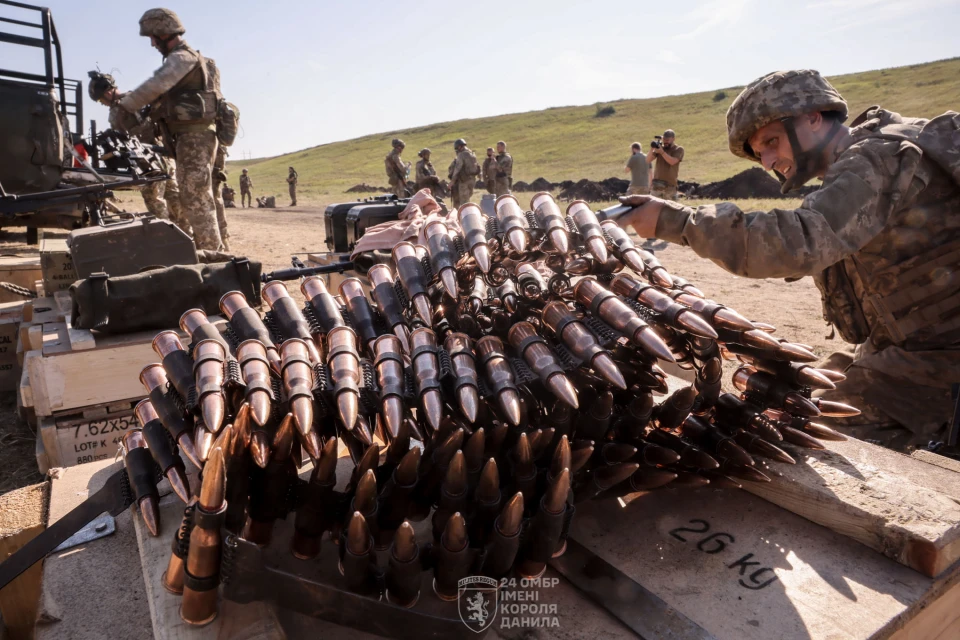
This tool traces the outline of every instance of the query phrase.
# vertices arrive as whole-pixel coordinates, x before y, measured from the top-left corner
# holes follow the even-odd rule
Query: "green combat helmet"
[[[395,148],[405,148],[405,144],[404,141],[398,138],[396,138],[392,140],[392,146]]]
[[[461,138],[458,138],[454,143],[454,147],[455,149],[459,149],[465,147],[467,143],[466,143],[465,139]]]
[[[809,164],[822,149],[801,150],[797,141],[792,121],[794,117],[813,112],[835,112],[841,117],[833,123],[836,129],[846,119],[848,107],[846,102],[835,88],[815,70],[797,70],[770,73],[750,83],[732,103],[726,114],[729,149],[735,155],[759,163],[758,158],[750,147],[748,141],[758,130],[775,121],[783,121],[792,147],[797,167],[796,173],[788,183],[784,181],[784,193],[791,188],[799,186],[811,177]],[[824,141],[833,136],[830,132]]]
[[[145,11],[139,22],[141,36],[153,36],[161,39],[165,39],[185,33],[185,28],[177,15],[174,11],[164,8],[156,8]]]
[[[114,79],[111,75],[102,73],[98,71],[90,71],[88,74],[90,81],[88,88],[89,97],[93,100],[99,102],[103,97],[107,90],[116,88],[116,83]]]

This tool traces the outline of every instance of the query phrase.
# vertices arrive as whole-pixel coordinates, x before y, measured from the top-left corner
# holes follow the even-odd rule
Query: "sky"
[[[775,69],[815,68],[828,76],[960,56],[960,0],[677,0],[650,2],[632,0],[479,2],[416,2],[283,0],[167,1],[186,25],[186,41],[219,64],[223,95],[241,109],[241,133],[230,152],[233,159],[273,156],[331,142],[439,122],[631,98],[646,98],[738,86]],[[97,68],[114,75],[122,91],[136,87],[160,65],[161,57],[138,32],[138,18],[155,4],[136,0],[49,0],[64,50],[66,76],[88,82],[87,71]],[[42,69],[42,58],[24,55],[24,50],[0,43],[0,67]],[[85,99],[85,118],[106,126],[106,109]],[[0,5],[0,16],[25,19],[27,12]]]

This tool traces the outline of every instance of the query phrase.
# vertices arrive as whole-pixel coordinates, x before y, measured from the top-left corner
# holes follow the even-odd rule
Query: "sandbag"
[[[201,307],[208,315],[219,314],[219,300],[227,291],[241,291],[251,306],[261,306],[260,285],[261,263],[242,258],[236,258],[228,262],[194,265],[180,265],[155,269],[132,275],[113,277],[99,272],[70,286],[72,302],[72,322],[74,327],[97,330],[104,333],[124,333],[145,330],[176,328],[183,310]]]

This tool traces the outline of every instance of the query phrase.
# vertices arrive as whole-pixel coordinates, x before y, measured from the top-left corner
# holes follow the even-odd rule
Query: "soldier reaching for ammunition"
[[[385,158],[385,166],[388,179],[392,192],[399,198],[407,197],[406,181],[407,167],[403,162],[401,158],[401,154],[405,147],[405,143],[399,139],[393,139],[391,152]]]
[[[952,412],[950,386],[960,369],[960,282],[956,275],[960,266],[960,170],[956,140],[960,117],[952,111],[932,120],[907,117],[873,106],[846,126],[847,102],[816,70],[775,72],[749,84],[727,111],[728,143],[733,154],[760,163],[780,176],[785,192],[819,176],[824,184],[793,210],[744,212],[731,202],[691,208],[647,196],[627,196],[623,202],[636,208],[619,218],[619,225],[633,225],[639,235],[684,244],[733,273],[746,277],[797,279],[812,275],[823,297],[824,315],[855,348],[829,356],[824,367],[846,374],[835,390],[817,391],[814,397],[856,405],[863,415],[835,422],[846,433],[904,450],[941,439]]]
[[[177,161],[177,179],[181,189],[181,210],[192,228],[197,249],[219,251],[223,246],[217,220],[212,188],[212,173],[218,146],[216,127],[217,111],[221,100],[218,71],[214,63],[189,46],[182,37],[186,30],[177,15],[171,10],[159,8],[146,11],[140,19],[140,34],[150,38],[151,43],[164,57],[163,63],[153,76],[119,100],[118,105],[131,114],[136,114],[146,105],[158,102],[154,107],[165,142]]]

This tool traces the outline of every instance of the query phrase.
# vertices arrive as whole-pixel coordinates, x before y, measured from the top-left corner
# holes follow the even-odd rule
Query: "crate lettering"
[[[747,553],[726,566],[726,568],[738,570],[738,583],[741,587],[752,590],[761,590],[776,581],[778,577],[772,568],[762,566],[762,562],[754,559],[755,553]],[[701,552],[711,555],[718,554],[728,549],[732,551],[732,546],[736,541],[735,535],[725,532],[716,532],[705,536],[696,543],[696,548]],[[679,533],[694,534],[704,534],[710,530],[710,523],[702,519],[691,519],[688,523],[697,527],[677,527],[668,532],[670,536],[683,542],[689,541]]]

